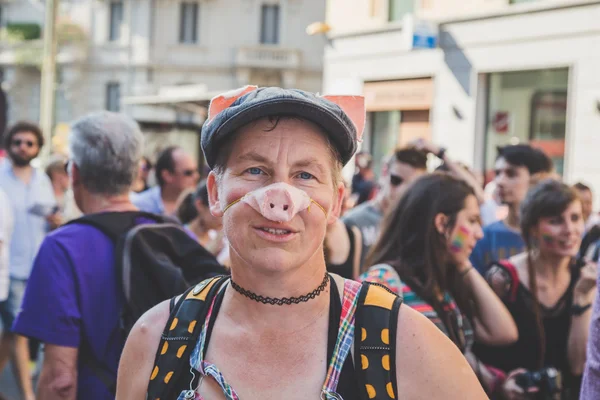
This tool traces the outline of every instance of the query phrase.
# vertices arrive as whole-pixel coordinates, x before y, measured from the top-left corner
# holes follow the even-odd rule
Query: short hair
[[[404,148],[396,149],[394,156],[390,158],[390,166],[392,162],[398,162],[406,164],[416,169],[427,170],[427,153],[414,147],[406,147]]]
[[[581,182],[579,182],[575,184],[574,183],[573,188],[579,191],[586,191],[590,192],[592,191],[590,187],[586,185]]]
[[[8,149],[11,145],[12,140],[15,135],[19,133],[27,132],[31,132],[36,136],[40,150],[44,144],[44,137],[42,131],[39,126],[33,123],[25,121],[20,121],[9,127],[5,134],[4,139],[4,146]]]
[[[45,171],[48,177],[52,180],[55,173],[62,173],[66,174],[65,168],[66,160],[64,157],[53,157],[53,158],[47,165]]]
[[[524,167],[528,169],[530,176],[542,172],[551,172],[553,169],[553,162],[544,152],[529,145],[525,144],[520,144],[518,145],[510,145],[497,148],[498,155],[496,159],[503,158],[510,164],[515,166]]]
[[[148,157],[144,156],[143,156],[141,160],[142,161],[144,161],[146,165],[146,168],[148,171],[152,169],[153,168],[153,164]]]
[[[133,120],[125,115],[106,111],[86,115],[72,124],[69,139],[71,158],[78,168],[83,186],[92,193],[107,195],[117,195],[129,192],[131,186],[138,172],[139,163],[142,156],[144,138],[138,124]]]
[[[155,175],[157,183],[160,187],[164,186],[165,182],[162,176],[162,172],[166,170],[174,174],[175,168],[175,161],[173,155],[174,152],[181,148],[178,146],[169,146],[162,151],[159,155],[156,162],[155,167]]]

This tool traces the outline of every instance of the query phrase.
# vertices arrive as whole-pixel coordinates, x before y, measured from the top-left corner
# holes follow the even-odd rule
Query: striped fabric
[[[341,371],[344,363],[351,349],[354,338],[355,315],[358,299],[358,294],[362,285],[357,282],[349,280],[345,280],[343,301],[340,322],[340,326],[336,343],[334,350],[332,359],[329,365],[328,372],[322,391],[327,400],[341,398],[335,392],[337,388]]]
[[[433,307],[415,293],[409,286],[402,282],[398,274],[393,267],[387,264],[380,264],[372,267],[360,276],[358,280],[381,284],[387,287],[395,293],[401,295],[404,303],[425,316],[439,328],[443,332],[448,336],[448,332],[446,327]],[[446,292],[444,296],[444,310],[450,314],[452,318],[455,318],[456,326],[460,329],[465,349],[470,349],[474,342],[474,335],[472,327],[468,320],[460,310],[455,301],[450,294]]]
[[[190,357],[190,363],[192,367],[198,371],[204,376],[211,376],[220,386],[227,400],[239,400],[239,397],[235,391],[226,381],[223,375],[216,366],[205,361],[204,358],[204,348],[209,324],[214,308],[215,302],[219,296],[215,295],[205,319],[199,339]],[[194,392],[193,400],[203,400],[201,396],[197,394],[197,388]],[[228,286],[225,284],[221,288],[222,291]]]

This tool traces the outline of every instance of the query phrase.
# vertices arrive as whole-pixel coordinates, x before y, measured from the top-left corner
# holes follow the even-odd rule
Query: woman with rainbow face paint
[[[596,291],[596,264],[574,259],[579,251],[584,224],[581,202],[572,188],[558,181],[549,180],[541,183],[530,191],[521,208],[521,228],[527,251],[511,258],[494,264],[486,275],[486,279],[507,307],[516,322],[519,332],[519,340],[510,346],[495,347],[476,343],[475,352],[482,361],[501,370],[505,375],[499,387],[500,394],[506,399],[578,399],[580,382],[586,360],[586,347],[592,312],[591,308]]]
[[[445,173],[435,173],[421,178],[415,182],[388,216],[378,241],[367,259],[367,265],[373,265],[360,279],[383,284],[393,291],[404,296],[404,302],[430,319],[462,350],[489,393],[494,389],[488,384],[494,382],[495,374],[477,361],[470,350],[476,340],[492,345],[505,345],[517,341],[517,328],[506,308],[471,264],[469,257],[478,240],[483,236],[477,198],[468,184]]]

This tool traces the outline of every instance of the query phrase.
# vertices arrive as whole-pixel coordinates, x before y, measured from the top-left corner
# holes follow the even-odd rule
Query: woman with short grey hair
[[[105,111],[87,115],[73,123],[69,140],[69,144],[71,156],[70,162],[77,166],[78,176],[83,187],[91,194],[109,196],[128,194],[131,186],[137,174],[138,166],[143,154],[143,135],[137,123],[125,115]]]

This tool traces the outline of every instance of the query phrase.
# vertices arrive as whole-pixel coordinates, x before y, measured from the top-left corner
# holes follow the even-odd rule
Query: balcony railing
[[[278,47],[264,46],[258,46],[254,47],[244,47],[238,48],[236,56],[236,65],[243,67],[261,68],[284,69],[296,69],[300,67],[301,59],[299,50]]]

